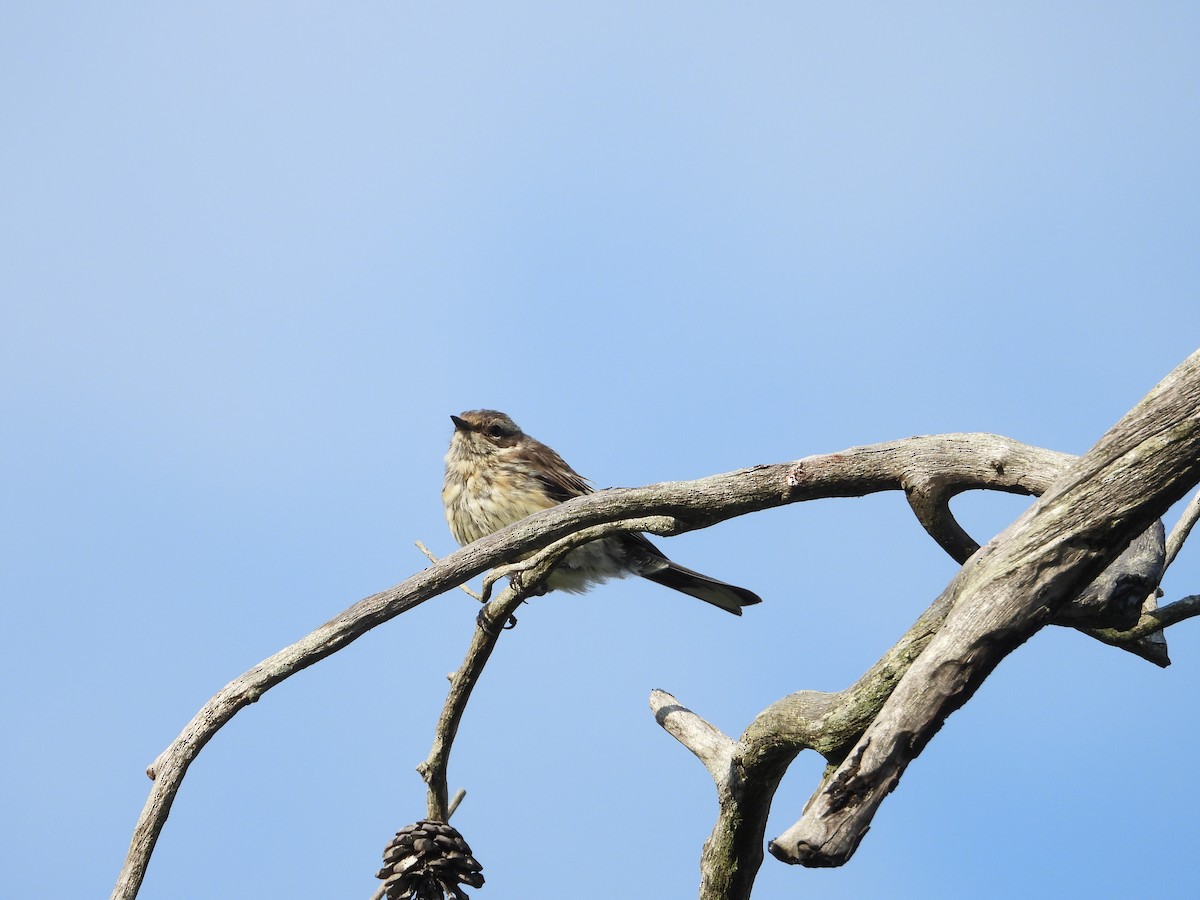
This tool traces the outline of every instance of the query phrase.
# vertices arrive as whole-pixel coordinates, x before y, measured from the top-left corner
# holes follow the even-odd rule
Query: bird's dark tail
[[[639,574],[650,580],[702,600],[740,617],[742,607],[760,603],[762,598],[749,590],[714,579],[665,560],[666,565],[662,568],[653,567],[648,571],[644,570]]]

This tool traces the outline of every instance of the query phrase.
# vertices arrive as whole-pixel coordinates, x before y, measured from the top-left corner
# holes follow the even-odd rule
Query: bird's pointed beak
[[[468,422],[456,415],[451,415],[450,417],[457,431],[470,431],[470,426]]]

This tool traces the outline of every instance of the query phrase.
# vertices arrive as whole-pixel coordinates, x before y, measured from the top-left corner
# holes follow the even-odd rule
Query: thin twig
[[[1110,629],[1083,629],[1084,633],[1103,642],[1129,651],[1161,667],[1171,665],[1165,644],[1149,641],[1155,635],[1160,634],[1162,630],[1175,624],[1200,615],[1200,595],[1190,595],[1163,607],[1144,610],[1137,624],[1125,631]]]
[[[494,584],[502,578],[523,580],[527,588],[533,587],[534,580],[540,584],[553,566],[561,557],[571,550],[613,533],[631,531],[650,533],[661,536],[673,534],[679,525],[671,516],[648,516],[606,523],[582,529],[561,539],[526,558],[496,568],[484,577],[482,597],[487,600]],[[532,577],[527,573],[535,573]]]
[[[1164,571],[1172,564],[1197,521],[1200,517],[1200,490],[1190,500],[1179,520],[1173,528],[1167,540]]]
[[[498,597],[488,603],[481,612],[464,660],[452,677],[450,690],[435,729],[435,736],[429,757],[416,768],[427,784],[427,818],[436,821],[447,822],[450,815],[447,782],[449,754],[468,700],[501,633],[503,624],[524,600],[525,594],[507,587]]]
[[[509,577],[512,583],[494,599],[489,600],[477,618],[474,632],[463,662],[451,676],[451,686],[435,729],[434,740],[428,758],[416,767],[427,786],[427,818],[437,821],[448,821],[451,807],[448,801],[448,763],[453,744],[467,704],[506,623],[526,598],[535,594],[560,558],[578,546],[617,531],[648,531],[658,534],[667,534],[676,526],[672,517],[656,516],[607,523],[586,528],[569,535],[516,563],[499,567],[484,578],[483,597],[488,598],[495,583],[500,578]]]
[[[990,434],[958,434],[909,438],[735,471],[690,481],[599,491],[536,514],[453,553],[396,586],[354,604],[305,637],[255,665],[217,692],[148,768],[153,785],[132,834],[128,852],[112,894],[113,900],[131,900],[137,895],[151,857],[188,768],[209,740],[233,717],[275,685],[332,654],[386,621],[500,564],[531,553],[576,530],[606,522],[670,512],[677,533],[702,528],[748,513],[821,498],[858,496],[902,488],[903,475],[916,464],[952,473],[959,482],[980,488],[1022,490],[1061,455]]]
[[[447,819],[453,816],[459,806],[465,797],[467,793],[465,789],[460,788],[449,802],[447,810]]]
[[[420,540],[415,540],[415,546],[433,563],[437,564],[441,560],[428,549],[426,545]],[[477,594],[468,584],[464,583],[457,586],[463,591],[480,603],[486,602],[484,598]]]

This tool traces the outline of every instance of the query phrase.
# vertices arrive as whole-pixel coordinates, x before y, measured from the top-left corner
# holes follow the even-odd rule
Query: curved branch
[[[915,458],[902,476],[902,485],[911,508],[921,525],[956,562],[962,564],[979,549],[979,545],[961,526],[951,512],[949,502],[961,492],[982,487],[1018,494],[1041,495],[1058,478],[1075,457],[1068,454],[1041,450],[1014,442],[1004,443],[995,442],[980,448],[980,464],[983,469],[966,472],[940,467],[927,457]]]
[[[723,777],[727,777],[736,743],[714,726],[690,710],[679,704],[675,697],[665,691],[653,690],[650,696],[650,705],[658,724],[671,734],[700,759],[719,786]]]
[[[617,531],[639,531],[665,535],[673,531],[674,523],[669,517],[646,517],[609,523],[584,529],[554,543],[525,560],[497,569],[485,579],[483,598],[488,596],[492,586],[498,578],[513,577],[513,584],[485,606],[477,618],[475,631],[463,662],[451,677],[451,687],[435,729],[435,736],[428,758],[416,767],[427,785],[427,820],[448,822],[451,811],[448,800],[448,766],[450,753],[466,706],[507,621],[528,596],[534,595],[559,559],[575,547]]]
[[[1062,476],[1052,489],[961,570],[943,594],[953,604],[945,623],[897,684],[878,715],[796,823],[770,845],[772,854],[784,861],[812,866],[841,865],[853,854],[884,797],[895,788],[909,762],[919,754],[950,713],[963,705],[1002,659],[1050,620],[1054,612],[1079,593],[1129,542],[1200,481],[1200,355],[1191,355]]]
[[[960,590],[957,578],[892,649],[850,688],[836,694],[803,691],[787,697],[760,713],[728,754],[705,756],[702,736],[717,730],[688,710],[689,730],[670,727],[672,719],[657,715],[659,722],[705,762],[717,785],[719,815],[702,857],[701,900],[741,900],[748,897],[762,857],[762,840],[772,797],[787,767],[802,749],[815,749],[831,763],[799,823],[770,845],[773,853],[788,861],[815,865],[840,863],[843,858],[813,854],[801,859],[800,829],[836,793],[836,810],[859,804],[859,814],[844,828],[831,827],[822,835],[829,846],[841,841],[852,853],[874,810],[862,811],[862,794],[881,784],[882,794],[892,787],[902,770],[862,778],[861,787],[846,788],[845,771],[860,765],[862,751],[856,746],[889,701],[898,683],[930,687],[930,696],[939,696],[956,669],[946,667],[917,680],[909,671],[941,630],[951,612],[970,619],[989,605],[962,599],[979,593]],[[1129,613],[1123,605],[1145,588],[1153,601],[1165,565],[1161,523],[1156,522],[1088,586],[1091,598],[1081,605],[1088,615],[1102,620]],[[965,488],[957,472],[928,472],[916,467],[901,479],[916,515],[949,553],[961,553],[966,546],[935,520],[948,512],[947,499]],[[1200,598],[1187,598],[1158,611],[1149,601],[1135,627],[1129,631],[1089,630],[1084,632],[1153,660],[1144,643],[1169,624],[1200,613]],[[1011,478],[1011,489],[1039,494],[1070,470],[1073,458],[1043,456],[1019,473],[1003,458],[995,459],[995,475]],[[1159,444],[1184,440],[1182,433],[1152,433],[1156,417],[1144,414],[1141,424],[1125,419],[1126,437],[1146,440],[1129,454],[1128,465],[1143,466]],[[1158,411],[1161,423],[1188,417],[1196,388],[1183,386],[1183,402]],[[994,568],[1005,538],[1001,537],[979,556]],[[1047,499],[1068,521],[1079,511],[1053,497]],[[895,758],[914,757],[929,735],[922,735]],[[677,703],[671,696],[656,691],[651,706]],[[1176,464],[1187,467],[1187,449],[1173,448]],[[998,641],[1018,643],[1011,628],[997,632]],[[1062,610],[1072,592],[1058,582]],[[1123,537],[1117,535],[1104,538],[1107,547],[1120,547]],[[1180,490],[1180,483],[1200,476],[1194,471],[1177,479],[1172,490]],[[1124,496],[1131,505],[1140,501],[1136,488]],[[1154,501],[1164,510],[1171,500],[1160,493]],[[1089,553],[1095,551],[1095,541],[1082,541]],[[955,706],[966,700],[965,694],[955,698]],[[1053,603],[1043,607],[1047,619]]]
[[[907,499],[912,510],[925,531],[957,562],[961,565],[979,549],[979,545],[959,523],[950,510],[949,501],[956,492],[948,490],[942,485],[922,483],[906,489]]]
[[[850,687],[838,693],[800,691],[783,698],[759,713],[737,742],[731,742],[727,753],[706,758],[694,736],[717,730],[693,712],[684,710],[693,720],[687,730],[671,727],[673,719],[657,713],[659,723],[704,761],[717,784],[718,818],[702,852],[700,900],[742,900],[749,897],[762,860],[765,831],[773,797],[790,763],[805,749],[816,750],[830,762],[823,783],[874,719],[897,683],[941,627],[952,605],[943,594],[918,619],[905,635]],[[650,702],[662,709],[664,702],[677,703],[670,695],[656,691]]]
[[[990,434],[952,434],[906,439],[771,465],[764,465],[686,482],[670,482],[641,488],[600,491],[527,518],[465,547],[394,587],[361,600],[308,635],[245,672],[212,697],[146,771],[155,781],[134,831],[127,857],[113,892],[112,900],[132,900],[139,890],[150,857],[189,765],[218,730],[273,686],[344,647],[373,628],[493,567],[523,557],[579,530],[632,517],[663,515],[674,518],[670,534],[701,528],[751,512],[814,499],[857,496],[904,487],[903,479],[919,467],[939,471],[955,485],[1034,493],[1064,455]]]

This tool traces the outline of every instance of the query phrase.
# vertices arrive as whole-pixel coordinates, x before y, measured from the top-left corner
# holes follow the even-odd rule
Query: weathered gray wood
[[[905,473],[916,470],[918,478],[948,477],[973,486],[1031,492],[1047,481],[1046,470],[1062,462],[1063,455],[993,435],[963,435],[913,438],[784,463],[760,466],[688,482],[672,482],[642,488],[604,490],[530,517],[459,550],[393,588],[361,600],[308,635],[245,672],[212,697],[147,769],[154,783],[133,834],[129,850],[112,895],[115,900],[136,898],[152,853],[188,767],[212,736],[239,712],[283,680],[339,650],[373,628],[495,566],[515,560],[582,529],[639,516],[673,515],[675,524],[665,534],[705,527],[738,515],[810,499],[856,496],[877,491],[903,489]]]
[[[950,714],[968,700],[994,667],[1073,598],[1139,534],[1200,480],[1200,354],[1195,354],[1173,372],[1063,475],[1042,498],[980,553],[971,558],[944,593],[952,605],[943,626],[897,684],[873,722],[796,823],[771,844],[771,852],[783,861],[813,865],[840,865],[854,852],[884,797],[895,788],[906,766],[917,756]]]
[[[811,499],[858,496],[884,490],[905,490],[919,519],[940,544],[958,558],[971,549],[973,542],[952,519],[946,501],[962,489],[981,488],[1037,494],[1070,465],[1070,457],[991,434],[955,434],[902,440],[682,482],[598,492],[528,518],[465,547],[391,589],[366,598],[229,683],[206,704],[147,770],[154,782],[112,897],[129,900],[137,895],[152,851],[189,765],[215,733],[235,715],[279,682],[332,654],[375,627],[490,568],[521,558],[585,529],[634,518],[661,517],[652,532],[665,535],[701,528],[747,513]],[[752,785],[764,810],[783,770],[802,746],[811,746],[834,760],[842,757],[850,734],[863,734],[888,693],[936,634],[951,603],[937,601],[902,641],[853,687],[837,695],[803,693],[792,695],[763,713],[732,750],[710,729],[689,727],[678,730],[715,774],[726,751],[764,776]],[[723,865],[746,892],[710,896],[746,896],[762,854],[762,827],[753,816],[742,816],[746,801],[723,776],[718,782],[723,817],[742,820],[725,851],[717,829],[705,853],[706,879]],[[1110,629],[1098,638],[1121,646],[1198,610],[1173,605],[1159,612],[1160,620],[1146,613],[1128,634]],[[439,809],[445,805],[444,768],[449,742],[430,756],[438,770],[431,782],[431,802]],[[464,696],[448,703],[445,736],[452,741],[454,726],[469,693],[467,682]],[[672,712],[663,708],[663,722],[672,722]],[[1158,436],[1169,445],[1175,438],[1164,433]],[[1067,557],[1083,552],[1071,545]],[[1112,539],[1112,534],[1097,534],[1094,539]]]
[[[1161,521],[1155,521],[1151,527],[1134,539],[1118,558],[1088,585],[1079,595],[1057,611],[1052,618],[1053,623],[1078,628],[1107,628],[1125,630],[1133,627],[1139,619],[1144,602],[1159,587],[1165,567],[1165,532]]]

